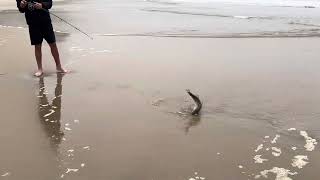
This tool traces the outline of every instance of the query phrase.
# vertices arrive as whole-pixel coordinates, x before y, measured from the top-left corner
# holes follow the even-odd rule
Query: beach
[[[231,180],[263,179],[288,180],[317,179],[320,166],[319,141],[320,135],[319,128],[320,86],[317,82],[320,76],[318,51],[320,40],[313,25],[311,34],[307,27],[294,32],[291,26],[270,27],[267,35],[258,29],[263,26],[246,28],[246,23],[259,23],[248,19],[228,30],[222,28],[218,22],[231,23],[211,16],[181,14],[172,13],[176,2],[158,2],[132,1],[108,1],[105,12],[99,0],[94,3],[69,1],[57,3],[51,11],[70,21],[93,36],[92,40],[57,20],[53,20],[59,48],[63,63],[72,73],[57,76],[48,45],[44,43],[43,54],[45,73],[42,78],[32,77],[36,66],[27,28],[22,15],[10,7],[0,13],[0,82],[1,86],[0,117],[0,179],[18,180],[23,179],[66,179],[70,180],[105,179],[121,180],[125,179],[178,180],[210,179]],[[186,92],[186,88],[197,94],[204,103],[200,116],[193,116],[183,113],[184,108],[194,104]],[[153,11],[149,14],[151,9],[163,8],[169,6],[164,14]],[[87,14],[81,13],[84,4]],[[312,22],[315,26],[318,19],[314,18]],[[104,18],[94,19],[102,14]],[[236,17],[236,22],[244,20]],[[308,12],[314,17],[319,15]]]

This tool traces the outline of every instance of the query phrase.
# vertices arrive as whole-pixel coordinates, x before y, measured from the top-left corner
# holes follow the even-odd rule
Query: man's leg
[[[66,73],[67,71],[63,69],[61,63],[58,49],[56,43],[51,43],[49,44],[51,51],[52,55],[56,64],[56,68],[58,72],[62,73]]]
[[[42,44],[39,44],[35,45],[35,55],[37,63],[38,69],[38,70],[34,75],[38,77],[42,75],[43,74],[42,61]]]

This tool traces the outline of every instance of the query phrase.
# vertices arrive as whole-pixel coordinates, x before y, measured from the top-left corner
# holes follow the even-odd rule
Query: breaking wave
[[[229,4],[242,5],[250,5],[269,6],[286,7],[307,8],[319,8],[320,6],[320,1],[318,0],[145,0],[148,2],[158,3],[165,4],[172,4],[191,3],[196,4],[203,3],[201,4],[208,3],[206,4],[221,3]]]
[[[150,12],[152,12],[167,13],[185,15],[203,16],[209,16],[216,17],[229,18],[246,19],[273,19],[273,17],[259,16],[245,16],[239,15],[233,16],[229,15],[217,14],[204,13],[196,12],[185,11],[177,10],[159,9],[153,8],[145,8],[140,10]]]
[[[299,29],[288,31],[275,31],[251,33],[227,33],[223,34],[213,33],[192,33],[170,32],[158,32],[142,33],[114,34],[94,34],[97,36],[122,36],[149,37],[153,37],[174,38],[294,38],[315,37],[320,37],[320,28],[316,28],[314,29]]]

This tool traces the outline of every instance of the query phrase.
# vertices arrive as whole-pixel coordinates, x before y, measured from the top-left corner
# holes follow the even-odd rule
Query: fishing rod
[[[41,10],[42,10],[52,15],[65,23],[77,30],[88,37],[92,40],[93,40],[93,37],[83,31],[79,28],[72,24],[62,18],[46,9],[42,8]],[[31,11],[35,10],[35,6],[34,8],[35,2],[31,1],[29,1],[28,4],[28,9]]]
[[[64,22],[70,26],[77,30],[88,37],[92,40],[93,40],[93,37],[89,35],[77,27],[68,22],[60,17],[53,13],[48,11],[49,10],[44,9],[42,9],[46,11],[60,20]]]

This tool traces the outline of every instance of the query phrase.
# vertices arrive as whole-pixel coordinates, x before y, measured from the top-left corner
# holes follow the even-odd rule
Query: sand
[[[57,76],[54,72],[54,64],[46,44],[44,50],[45,76],[39,79],[32,76],[35,66],[32,48],[29,44],[27,29],[7,28],[1,27],[0,32],[0,40],[5,40],[0,46],[1,72],[6,74],[0,76],[0,143],[0,174],[4,178],[16,180],[25,179],[57,179],[61,178],[82,180],[93,179],[136,179],[185,180],[190,178],[223,179],[251,179],[265,170],[285,168],[299,175],[288,175],[293,179],[317,179],[320,159],[318,148],[308,153],[304,148],[305,142],[299,131],[307,131],[310,137],[320,139],[318,116],[320,101],[318,94],[320,87],[317,81],[319,77],[319,38],[206,39],[134,37],[97,37],[92,41],[81,36],[63,37],[58,42],[63,62],[73,72],[64,76]],[[205,102],[201,117],[181,116],[175,114],[182,107],[192,105],[191,101],[184,90],[191,89]],[[292,160],[297,155],[308,155],[308,164],[301,170],[291,166]],[[255,164],[253,158],[257,155],[269,160],[261,164]],[[282,152],[280,157],[272,156],[272,147],[281,148]],[[274,145],[270,142],[278,133],[280,136]],[[263,149],[255,152],[256,147],[263,143]],[[299,147],[296,151],[291,151],[292,146]],[[287,131],[295,127],[298,131]],[[152,103],[159,100],[156,107]],[[276,177],[270,172],[269,177]]]
[[[1,0],[0,5],[0,10],[10,9],[14,9],[16,6],[16,2],[15,1],[7,0]]]

